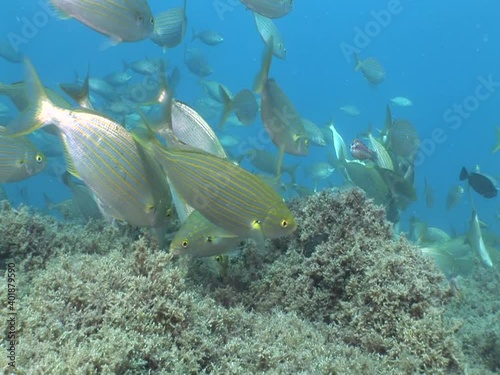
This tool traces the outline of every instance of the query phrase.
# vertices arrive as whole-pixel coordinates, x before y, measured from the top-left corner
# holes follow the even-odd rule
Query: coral
[[[375,206],[358,189],[338,194],[326,192],[292,203],[299,227],[293,236],[268,242],[264,250],[249,240],[238,257],[233,255],[227,275],[209,272],[210,263],[186,258],[175,259],[158,248],[146,234],[138,239],[102,225],[81,227],[61,223],[5,207],[2,211],[0,249],[18,262],[19,277],[18,314],[19,319],[18,372],[62,374],[98,373],[157,374],[253,374],[258,373],[371,374],[462,373],[461,352],[454,338],[455,324],[443,318],[443,312],[452,295],[448,285],[434,265],[403,239],[395,240],[382,210]],[[5,310],[6,301],[4,293],[0,297],[0,309]],[[28,249],[42,260],[35,262],[27,254]],[[2,355],[0,368],[7,366]]]

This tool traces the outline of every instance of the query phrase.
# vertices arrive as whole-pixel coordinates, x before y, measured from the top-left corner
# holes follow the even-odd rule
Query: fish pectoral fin
[[[73,161],[69,152],[68,148],[66,144],[64,144],[64,152],[66,164],[66,171],[70,173],[73,176],[79,179],[81,179],[80,175],[79,174],[74,166]]]
[[[48,5],[56,17],[62,20],[67,20],[73,18],[61,9],[57,7],[51,2],[49,0]]]
[[[108,38],[100,45],[99,50],[100,52],[104,51],[108,49],[116,46],[122,42],[122,40],[116,37],[110,37],[112,38]]]

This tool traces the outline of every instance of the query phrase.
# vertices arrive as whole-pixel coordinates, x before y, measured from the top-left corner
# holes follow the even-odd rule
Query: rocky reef
[[[228,269],[221,273],[213,272],[210,263],[199,259],[175,258],[161,250],[148,232],[120,231],[101,223],[78,226],[64,223],[3,204],[0,211],[0,260],[3,272],[7,263],[15,263],[17,278],[17,324],[16,369],[9,368],[5,354],[0,357],[0,366],[6,373],[29,374],[87,374],[91,373],[152,374],[271,374],[284,373],[337,374],[485,374],[498,368],[498,358],[490,358],[488,363],[481,362],[481,356],[470,348],[479,338],[463,328],[468,324],[460,316],[461,306],[449,283],[433,263],[403,238],[395,239],[382,209],[373,205],[358,189],[341,192],[323,192],[291,203],[299,228],[291,237],[266,242],[265,250],[248,241],[238,254],[231,255]],[[8,307],[6,293],[0,293],[0,308],[4,317]],[[497,333],[489,338],[499,345]],[[2,331],[7,332],[7,322],[2,321]]]

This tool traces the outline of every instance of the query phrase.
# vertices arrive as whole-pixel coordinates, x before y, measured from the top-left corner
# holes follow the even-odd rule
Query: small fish
[[[248,8],[261,15],[270,18],[279,18],[285,16],[293,10],[293,0],[239,0]]]
[[[311,179],[315,186],[315,191],[319,181],[329,178],[336,169],[327,162],[318,162],[306,167],[305,168],[305,172],[307,177]]]
[[[47,161],[44,154],[38,150],[36,146],[29,140],[25,137],[20,137],[12,138],[5,136],[0,136],[0,183],[15,182],[26,179],[40,172],[46,167]]]
[[[194,29],[193,27],[193,35],[191,40],[193,41],[198,38],[201,42],[207,45],[213,46],[222,43],[224,40],[223,36],[218,33],[218,32],[210,30],[206,30],[196,33]]]
[[[219,137],[220,143],[226,148],[231,148],[237,146],[241,142],[239,138],[229,135],[226,134]]]
[[[148,4],[147,0],[116,0],[112,1],[104,0],[50,0],[60,13],[62,18],[74,18],[94,30],[111,38],[115,43],[124,42],[132,42],[142,40],[148,37],[153,32],[155,21]]]
[[[468,180],[469,186],[479,194],[486,198],[493,198],[497,196],[498,190],[493,180],[489,177],[483,174],[475,172],[467,172],[466,168],[462,167],[460,174],[460,181]]]
[[[379,61],[374,58],[368,58],[364,60],[360,60],[358,55],[355,52],[355,71],[361,70],[362,73],[367,80],[372,84],[379,84],[383,82],[385,78],[385,71]]]
[[[417,239],[417,243],[430,244],[440,244],[448,242],[451,240],[451,236],[440,228],[432,227],[425,226],[424,230],[421,231],[419,236]]]
[[[356,117],[360,115],[360,110],[354,105],[345,105],[341,107],[340,106],[340,110],[348,115],[352,117]]]
[[[107,100],[116,100],[117,96],[116,92],[113,86],[106,81],[102,79],[94,77],[88,79],[89,88],[91,93],[95,93]]]
[[[213,70],[207,61],[204,55],[200,50],[192,48],[186,48],[184,54],[184,63],[192,73],[200,77],[206,77],[212,74]]]
[[[359,139],[355,139],[351,144],[350,146],[350,150],[351,154],[355,159],[360,160],[375,160],[376,158],[376,154],[369,148]]]
[[[453,187],[449,190],[449,191],[447,195],[447,201],[446,206],[447,210],[449,210],[455,206],[461,199],[464,193],[464,190],[462,186],[458,185]]]
[[[467,238],[470,246],[479,256],[484,265],[488,267],[492,267],[493,265],[492,261],[484,243],[483,237],[481,231],[479,223],[478,216],[475,210],[473,208],[471,217],[470,222],[469,230]]]
[[[160,67],[160,63],[159,61],[146,58],[141,60],[134,61],[130,63],[123,61],[124,67],[126,69],[130,69],[136,73],[143,75],[151,75],[159,73]]]
[[[434,196],[433,191],[429,184],[428,183],[427,178],[425,178],[424,183],[424,193],[426,204],[428,208],[432,208],[434,204]]]
[[[259,33],[262,39],[266,45],[272,43],[272,47],[273,55],[281,59],[286,59],[287,50],[282,36],[279,30],[274,23],[272,19],[263,16],[255,12],[254,13],[254,17],[256,26]]]
[[[413,104],[411,100],[405,97],[399,96],[395,97],[390,99],[390,100],[392,104],[396,106],[405,107],[412,106],[412,104]]]
[[[221,88],[230,99],[234,98],[230,91],[226,86],[219,82],[211,80],[201,80],[200,83],[208,96],[219,103],[223,104],[224,100],[221,96],[221,90],[220,92]]]
[[[196,257],[208,257],[226,253],[235,249],[243,239],[228,231],[217,226],[205,218],[200,212],[195,210],[187,218],[182,224],[180,228],[176,233],[170,245],[169,252],[180,255],[190,255]]]
[[[1,57],[6,60],[13,63],[21,63],[23,59],[23,55],[18,51],[15,50],[12,45],[8,40],[4,40],[6,41],[0,41],[0,57]]]
[[[156,44],[164,49],[168,48],[172,48],[180,44],[184,37],[187,25],[186,8],[186,0],[183,7],[172,8],[157,15],[155,19],[154,29],[150,35],[150,39]]]
[[[312,144],[322,147],[327,145],[324,133],[315,123],[307,119],[303,118],[302,119],[303,125],[306,132]]]
[[[105,78],[104,76],[104,80],[113,86],[120,86],[124,85],[129,82],[132,78],[132,76],[129,72],[125,71],[121,71],[119,72],[115,72],[108,74]]]

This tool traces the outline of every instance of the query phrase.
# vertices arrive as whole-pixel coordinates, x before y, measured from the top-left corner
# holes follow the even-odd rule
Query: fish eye
[[[182,241],[181,245],[184,249],[185,248],[188,246],[188,242],[189,241],[186,240]]]
[[[282,228],[286,228],[288,226],[288,222],[285,218],[285,220],[282,220],[281,225]]]
[[[150,20],[150,25],[154,25],[154,17],[151,17]]]
[[[206,239],[207,242],[212,242],[213,241],[213,237],[212,236],[208,236]]]
[[[36,162],[40,163],[44,160],[43,159],[42,155],[38,154],[35,156],[35,158]]]
[[[215,255],[215,260],[218,262],[222,262],[223,258],[222,255],[217,255],[216,257]]]

